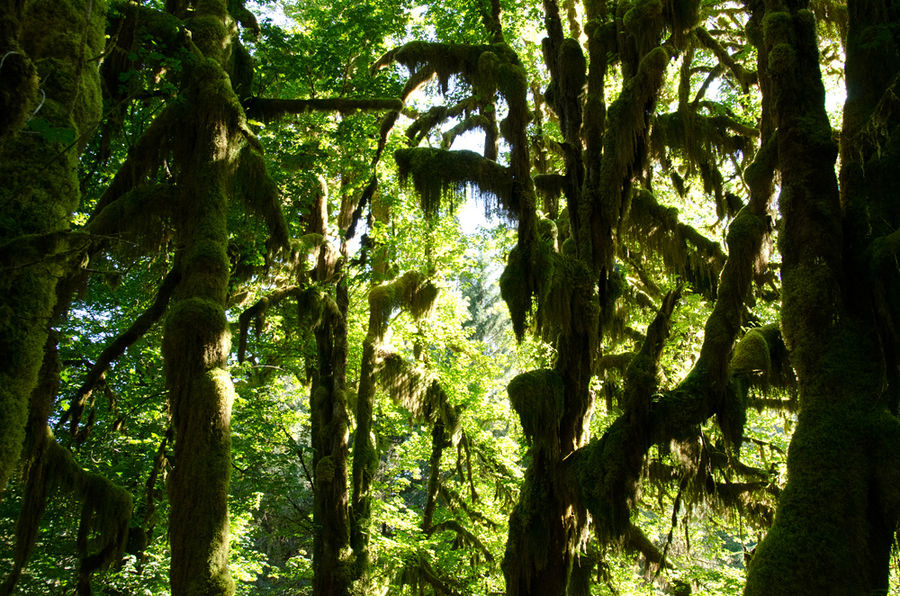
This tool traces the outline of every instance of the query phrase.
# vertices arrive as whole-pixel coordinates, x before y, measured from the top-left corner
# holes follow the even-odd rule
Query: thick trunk
[[[229,270],[226,249],[227,242],[225,197],[216,182],[222,178],[221,164],[200,164],[191,174],[195,183],[186,183],[184,190],[185,212],[180,236],[184,247],[182,284],[166,321],[163,351],[166,363],[170,406],[175,439],[174,468],[169,481],[171,564],[170,581],[173,595],[229,595],[235,588],[228,569],[229,527],[227,501],[231,467],[230,452],[230,421],[233,391],[226,363],[230,342],[224,308]]]
[[[782,216],[783,294],[782,328],[799,381],[801,410],[788,457],[788,482],[781,498],[774,525],[751,560],[745,594],[847,594],[882,593],[887,590],[889,554],[897,518],[896,475],[890,449],[900,431],[885,402],[886,379],[897,366],[891,338],[883,335],[871,302],[872,289],[854,268],[858,267],[867,227],[860,204],[878,209],[876,193],[867,193],[865,184],[856,184],[856,196],[848,197],[848,188],[843,189],[847,217],[843,219],[834,169],[836,152],[824,108],[824,92],[819,71],[814,19],[805,2],[788,10],[780,2],[768,1],[763,26],[777,124],[779,167],[782,173],[782,194],[779,202]],[[857,129],[854,96],[859,72],[853,70],[853,33],[848,51],[848,125],[844,131],[845,152]],[[857,18],[851,18],[851,30],[861,25]],[[860,4],[851,8],[851,14],[859,15]],[[896,54],[886,60],[896,65]]]
[[[0,154],[0,245],[27,236],[67,230],[72,210],[77,206],[79,195],[77,168],[79,150],[101,116],[100,79],[93,57],[102,54],[105,23],[105,3],[99,0],[48,0],[29,3],[26,10],[0,9],[0,49],[12,42],[16,46],[3,51],[3,82],[0,86],[0,101],[4,107],[0,122],[14,116],[8,130],[0,130],[0,134],[16,132],[24,118],[4,111],[7,106],[13,111],[35,110],[30,101],[36,89],[7,90],[8,76],[16,77],[30,63],[38,64],[44,101],[31,120],[36,130],[4,138]],[[54,252],[37,245],[30,255],[17,250],[3,251],[16,257],[16,263],[1,263],[0,290],[0,492],[4,489],[19,459],[25,432],[29,396],[36,385],[55,298],[55,284],[63,273],[65,251],[59,245]]]
[[[166,320],[163,345],[174,437],[174,466],[169,481],[171,565],[170,582],[173,595],[231,595],[235,589],[228,567],[229,536],[228,495],[231,468],[230,447],[230,423],[233,389],[226,362],[230,349],[230,334],[225,312],[230,266],[227,254],[227,189],[243,136],[239,127],[242,115],[223,66],[227,61],[234,24],[227,12],[224,0],[201,3],[188,25],[196,31],[193,37],[202,56],[195,54],[186,64],[187,82],[183,121],[187,124],[180,132],[173,148],[181,172],[179,204],[176,214],[177,239],[180,252],[181,280]]]

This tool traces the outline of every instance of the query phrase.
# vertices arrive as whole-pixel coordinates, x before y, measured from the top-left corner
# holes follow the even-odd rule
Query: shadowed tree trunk
[[[169,480],[171,564],[170,583],[173,595],[231,595],[235,589],[228,567],[229,528],[227,499],[231,468],[230,449],[230,424],[233,390],[226,362],[230,348],[229,327],[224,311],[229,275],[227,215],[227,190],[241,136],[239,125],[243,116],[224,69],[235,25],[224,0],[199,3],[193,16],[187,23],[197,45],[186,67],[187,88],[178,121],[185,124],[173,147],[181,171],[175,221],[181,268],[181,280],[165,323],[163,346],[174,435],[174,468]]]
[[[80,195],[77,173],[79,153],[101,116],[100,78],[95,57],[103,53],[106,5],[102,0],[50,0],[31,2],[4,2],[0,8],[0,49],[4,67],[0,76],[0,189],[0,345],[0,492],[5,488],[20,457],[26,426],[29,396],[36,385],[55,300],[55,285],[64,271],[70,247],[63,236]],[[33,130],[19,132],[24,123],[28,113]],[[37,65],[41,80],[39,93],[32,63]]]
[[[900,208],[897,200],[898,116],[894,91],[900,59],[897,34],[900,11],[894,2],[849,2],[850,26],[847,44],[846,86],[840,192],[833,169],[837,152],[825,111],[824,90],[818,64],[815,22],[807,2],[750,2],[751,10],[764,15],[762,22],[777,123],[778,166],[783,180],[779,203],[784,224],[781,233],[783,293],[782,329],[799,382],[801,411],[788,456],[788,482],[780,500],[774,524],[751,561],[745,594],[856,594],[887,593],[889,557],[900,510],[900,476],[896,455],[900,446],[900,426],[895,417],[897,405],[898,338],[897,267],[886,263],[896,258]]]

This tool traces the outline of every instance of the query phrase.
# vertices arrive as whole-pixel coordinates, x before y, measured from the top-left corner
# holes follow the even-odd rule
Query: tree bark
[[[44,0],[0,8],[0,50],[4,50],[0,90],[3,115],[0,120],[11,118],[16,122],[0,123],[0,182],[0,236],[4,244],[26,235],[68,230],[70,216],[79,201],[78,157],[88,134],[101,117],[100,78],[92,59],[103,52],[106,4],[101,0]],[[0,262],[0,440],[0,493],[4,490],[18,463],[25,433],[29,397],[37,383],[55,299],[56,282],[65,271],[64,255],[35,254],[23,264]],[[22,76],[30,81],[36,77],[19,69],[32,68],[31,64],[39,64],[42,104],[34,105],[36,89],[9,89],[6,85]],[[24,123],[23,110],[34,111],[30,121],[36,128],[32,132],[15,134]]]
[[[780,500],[774,524],[751,561],[745,594],[858,594],[887,592],[890,548],[897,518],[895,455],[889,451],[900,431],[885,399],[897,368],[895,338],[884,335],[882,329],[890,326],[891,318],[873,307],[873,289],[865,271],[855,270],[864,260],[863,244],[869,242],[872,228],[859,205],[880,209],[880,199],[870,186],[876,181],[844,178],[843,213],[834,167],[836,151],[824,106],[824,90],[819,70],[814,19],[807,2],[766,1],[762,25],[774,100],[782,187],[779,203],[783,222],[781,235],[783,294],[782,328],[799,381],[800,413],[788,455],[788,482]],[[886,78],[877,75],[864,82],[856,77],[867,76],[857,61],[860,27],[887,26],[887,17],[898,17],[880,3],[850,2],[851,32],[848,47],[847,79],[848,97],[843,134],[851,139],[857,131],[861,97],[880,85],[883,91]],[[897,53],[895,40],[877,69],[887,66],[896,72]],[[842,166],[849,173],[876,153],[865,149],[861,159],[855,155]],[[885,133],[894,132],[896,119],[885,122]],[[895,210],[888,222],[895,229],[898,222]]]
[[[311,396],[311,417],[315,491],[313,497],[313,512],[315,528],[313,553],[314,565],[313,593],[322,596],[340,596],[348,594],[353,577],[351,563],[348,473],[349,437],[346,395],[347,334],[346,317],[349,300],[346,281],[341,280],[337,288],[337,301],[325,306],[322,324],[315,330],[318,360],[318,366]]]
[[[193,32],[194,53],[185,63],[186,88],[181,121],[188,124],[176,138],[173,149],[180,172],[178,186],[180,193],[176,216],[177,240],[181,256],[181,280],[165,323],[163,346],[174,438],[174,466],[169,482],[171,563],[170,582],[173,595],[232,595],[235,588],[228,567],[229,538],[228,491],[231,470],[230,447],[230,424],[233,389],[227,365],[231,339],[225,309],[230,267],[228,256],[227,200],[230,177],[244,137],[239,125],[244,118],[223,66],[235,29],[224,0],[200,3],[187,25]]]

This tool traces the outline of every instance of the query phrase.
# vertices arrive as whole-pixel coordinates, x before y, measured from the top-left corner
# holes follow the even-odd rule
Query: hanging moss
[[[459,123],[443,133],[441,145],[443,149],[449,149],[457,137],[470,131],[480,129],[485,132],[490,132],[495,125],[491,119],[481,114],[477,114],[466,118]]]
[[[677,151],[687,165],[686,176],[699,175],[704,185],[704,193],[714,194],[717,200],[717,212],[724,217],[724,180],[717,163],[727,155],[747,155],[751,153],[754,140],[759,134],[756,129],[738,122],[724,115],[708,116],[695,113],[692,107],[686,107],[675,112],[659,115],[653,120],[650,137],[651,149],[658,158],[666,162],[666,149]],[[679,192],[683,194],[683,182],[676,182],[676,188],[682,186]]]
[[[449,437],[456,434],[459,421],[456,410],[451,406],[447,395],[436,379],[425,369],[408,361],[398,354],[391,352],[382,356],[378,369],[380,383],[387,390],[393,401],[406,409],[413,417],[434,424],[443,424]]]
[[[514,332],[520,342],[524,336],[528,317],[531,311],[532,301],[532,287],[527,278],[528,270],[524,261],[523,249],[517,245],[510,252],[506,266],[499,280],[501,295],[509,309]]]
[[[537,298],[537,317],[539,330],[546,341],[560,336],[567,337],[577,333],[586,335],[588,339],[586,347],[592,356],[597,354],[596,335],[593,330],[598,330],[600,311],[591,275],[583,262],[575,258],[551,252],[548,256],[551,265],[542,267],[547,276]]]
[[[380,341],[386,329],[388,320],[394,309],[400,308],[408,310],[413,317],[417,319],[422,317],[429,313],[437,297],[439,290],[432,282],[416,271],[408,271],[398,279],[375,287],[369,292],[370,320],[370,332],[375,340]]]
[[[388,52],[373,65],[373,70],[382,69],[394,61],[406,67],[411,74],[423,71],[436,74],[442,86],[443,92],[447,91],[450,76],[459,75],[469,82],[474,81],[478,76],[479,59],[486,51],[498,56],[500,62],[517,61],[515,54],[506,44],[501,43],[490,45],[468,45],[414,41]]]
[[[261,216],[269,229],[270,235],[268,242],[270,249],[285,249],[290,241],[286,222],[281,207],[281,197],[277,187],[267,172],[260,145],[255,143],[246,145],[239,154],[233,181],[235,193],[245,203],[249,210]]]
[[[626,31],[636,39],[639,55],[645,55],[657,42],[657,36],[663,25],[663,4],[661,0],[635,0],[624,14],[623,23]]]
[[[661,256],[668,268],[681,272],[698,292],[711,299],[715,297],[719,273],[724,265],[726,256],[718,243],[711,241],[693,228],[678,221],[678,210],[660,205],[649,191],[638,189],[633,192],[627,222],[626,231],[630,238]]]
[[[512,196],[512,179],[507,169],[493,161],[485,159],[473,151],[449,151],[440,149],[420,148],[399,149],[394,154],[398,167],[398,173],[402,184],[408,184],[410,177],[416,191],[420,197],[422,208],[429,217],[435,216],[444,198],[451,198],[451,210],[455,200],[459,200],[467,187],[472,187],[483,200],[492,199],[512,213],[516,212],[511,202]]]
[[[536,192],[546,201],[557,201],[566,188],[567,180],[565,176],[558,174],[537,174],[533,179]]]
[[[559,427],[565,408],[565,391],[562,377],[553,369],[540,369],[523,373],[515,377],[507,387],[510,403],[519,416],[525,436],[539,449],[558,450],[558,441]]]

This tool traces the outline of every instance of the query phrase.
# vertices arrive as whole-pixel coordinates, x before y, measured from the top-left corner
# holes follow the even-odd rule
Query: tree
[[[897,233],[897,204],[884,168],[896,159],[889,140],[897,122],[888,113],[898,57],[895,42],[897,8],[887,3],[848,2],[847,63],[847,94],[841,138],[840,186],[833,170],[838,151],[825,112],[817,49],[814,17],[805,3],[770,3],[750,5],[760,23],[771,77],[782,188],[779,202],[783,226],[781,237],[784,291],[782,325],[799,382],[801,408],[798,427],[791,442],[788,482],[773,526],[751,563],[746,593],[786,593],[793,590],[868,592],[888,590],[888,561],[896,523],[896,478],[891,453],[897,437],[897,301],[888,288],[896,288],[897,269],[883,267]],[[874,69],[876,51],[881,65]]]
[[[2,592],[35,585],[24,570],[30,557],[39,579],[62,573],[44,564],[63,543],[36,547],[49,524],[74,538],[76,591],[161,589],[153,566],[168,565],[172,594],[231,594],[243,590],[352,594],[385,589],[440,593],[579,594],[596,592],[596,576],[612,586],[620,548],[638,555],[647,583],[670,593],[711,589],[684,552],[701,510],[718,525],[710,541],[737,545],[727,571],[741,577],[746,550],[748,594],[887,591],[898,508],[894,460],[898,399],[898,208],[894,186],[898,9],[891,2],[644,0],[520,3],[486,0],[433,3],[183,0],[103,2],[9,2],[0,9],[0,230],[0,484],[4,530],[16,516],[15,543],[4,539],[0,556],[10,560]],[[452,215],[470,195],[516,234],[511,244],[464,265],[465,246]],[[498,284],[520,352],[511,354],[491,300],[491,259],[504,265]],[[833,132],[824,96],[836,73],[847,81],[841,133]],[[779,474],[787,433],[755,410],[783,413],[799,408],[782,491]],[[248,8],[278,8],[294,29],[258,22]],[[48,518],[66,509],[55,488],[79,502],[79,520]]]

